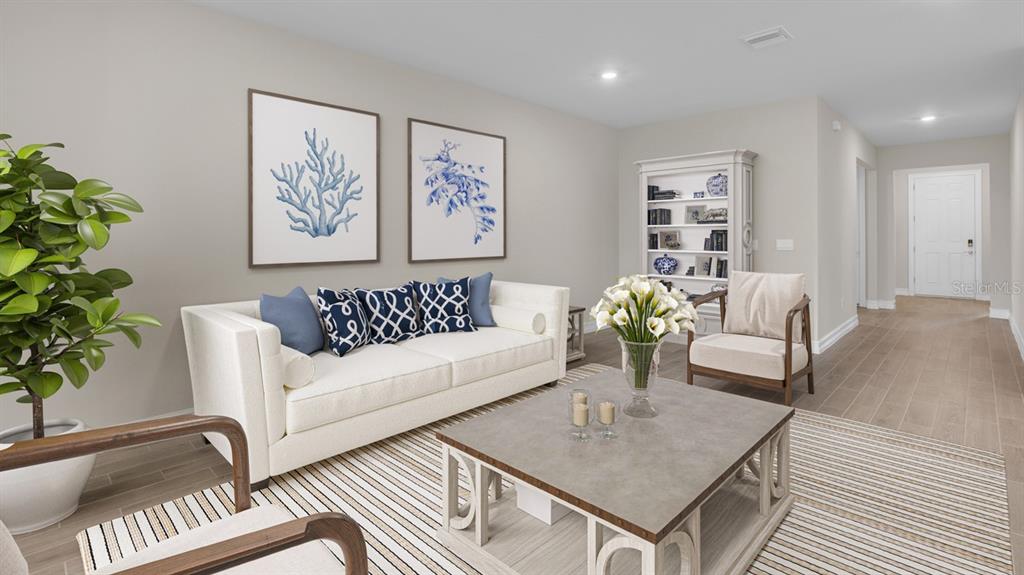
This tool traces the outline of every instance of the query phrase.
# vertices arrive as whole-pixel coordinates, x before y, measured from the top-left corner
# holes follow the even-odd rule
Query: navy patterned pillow
[[[369,321],[370,329],[370,341],[375,344],[394,343],[412,338],[420,334],[420,328],[413,293],[413,285],[409,283],[396,288],[375,290],[357,289],[356,293]]]
[[[413,282],[423,328],[425,334],[465,331],[471,332],[476,330],[469,312],[469,277],[458,280],[434,284],[421,282]]]
[[[317,292],[317,307],[325,328],[328,339],[328,347],[339,357],[352,350],[367,344],[370,340],[369,322],[361,305],[356,295],[348,289],[337,291],[320,287]]]

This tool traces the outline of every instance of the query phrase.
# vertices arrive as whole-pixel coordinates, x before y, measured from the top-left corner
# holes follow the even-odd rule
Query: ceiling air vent
[[[792,34],[787,31],[782,25],[769,29],[757,32],[742,38],[744,42],[754,49],[760,49],[785,42],[793,38]]]

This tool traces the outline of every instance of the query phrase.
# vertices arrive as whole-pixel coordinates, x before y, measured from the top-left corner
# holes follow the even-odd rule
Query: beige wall
[[[908,288],[908,210],[907,177],[910,172],[950,166],[988,164],[987,173],[983,173],[982,217],[982,231],[983,282],[1004,282],[1010,280],[1010,228],[1009,137],[1005,135],[988,136],[900,146],[882,147],[878,149],[878,176],[879,188],[878,227],[880,252],[879,295],[880,299],[892,299],[896,290]],[[992,293],[991,307],[995,309],[1005,310],[1009,308],[1009,297],[1005,292]]]
[[[1011,214],[1010,228],[1011,232],[1011,273],[1014,289],[1011,301],[1011,323],[1022,354],[1024,354],[1024,93],[1018,101],[1011,131]]]
[[[858,164],[870,168],[876,165],[876,149],[857,128],[819,99],[817,128],[818,208],[818,295],[815,308],[820,339],[856,317],[857,295],[858,206],[857,173]],[[840,121],[840,131],[834,131],[832,127],[833,121]]]
[[[261,292],[283,293],[295,286],[386,286],[409,280],[494,271],[497,278],[568,285],[574,303],[589,304],[618,272],[616,132],[610,128],[457,82],[323,44],[195,6],[166,3],[4,4],[0,11],[0,125],[21,143],[63,141],[69,149],[54,154],[56,165],[81,177],[101,177],[140,200],[147,210],[130,225],[116,227],[109,247],[87,258],[92,267],[121,266],[134,274],[137,283],[123,293],[126,307],[155,313],[166,323],[162,330],[148,330],[141,352],[124,343],[110,352],[106,367],[81,390],[65,389],[47,403],[49,416],[78,416],[95,426],[190,408],[191,398],[179,311],[183,305],[257,298]],[[374,111],[381,114],[381,263],[315,266],[255,271],[247,268],[246,89],[252,87]],[[508,143],[509,246],[507,259],[498,261],[408,265],[406,249],[406,118],[410,116],[506,135]],[[8,396],[0,397],[0,427],[29,421],[29,409]]]

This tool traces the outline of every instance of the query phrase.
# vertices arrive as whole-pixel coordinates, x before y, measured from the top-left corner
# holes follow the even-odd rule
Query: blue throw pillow
[[[364,311],[356,295],[348,290],[335,291],[321,287],[317,292],[317,306],[327,334],[329,348],[338,356],[343,356],[349,351],[367,344],[370,340],[369,324]]]
[[[412,338],[420,334],[420,326],[415,305],[412,284],[405,284],[396,288],[375,290],[357,289],[356,294],[367,316],[370,327],[370,341],[375,344],[394,343]]]
[[[493,276],[491,271],[476,277],[470,278],[469,309],[469,313],[475,327],[492,327],[496,325],[492,315],[490,301],[490,289]],[[438,280],[439,283],[453,281],[440,276]]]
[[[324,343],[320,321],[317,312],[305,291],[300,287],[296,287],[288,295],[281,297],[264,294],[260,296],[260,315],[262,320],[277,326],[280,332],[282,345],[295,349],[305,354],[310,354],[323,349]]]
[[[427,334],[463,331],[477,331],[469,312],[470,281],[468,277],[456,281],[433,284],[421,282],[412,282],[415,289],[423,333]]]

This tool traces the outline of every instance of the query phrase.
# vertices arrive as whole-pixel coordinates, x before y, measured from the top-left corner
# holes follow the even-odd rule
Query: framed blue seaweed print
[[[506,254],[506,141],[504,137],[410,118],[408,122],[409,152],[409,262],[503,258]]]
[[[250,267],[289,265],[379,261],[379,117],[376,113],[249,89],[249,129]]]

